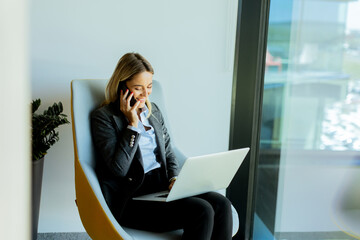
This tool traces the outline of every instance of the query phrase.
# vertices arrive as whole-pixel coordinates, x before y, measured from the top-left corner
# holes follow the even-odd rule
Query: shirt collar
[[[146,117],[148,115],[149,111],[148,107],[146,105],[145,103],[145,105],[142,109],[141,113],[139,114],[143,117]]]

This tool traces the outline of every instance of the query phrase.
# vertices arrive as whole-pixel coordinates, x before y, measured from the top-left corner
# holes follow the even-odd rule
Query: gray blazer
[[[123,210],[127,202],[141,185],[144,178],[144,172],[142,156],[139,146],[139,140],[141,135],[135,131],[127,128],[128,122],[126,118],[119,109],[119,104],[112,103],[99,108],[92,112],[91,117],[91,126],[93,142],[96,150],[97,162],[96,168],[102,191],[109,207],[116,218],[120,219]],[[160,111],[156,104],[152,103],[152,114],[149,118],[150,123],[154,129],[158,147],[157,159],[165,170],[165,176],[169,179],[178,175],[179,167],[170,143],[170,137],[164,123],[164,120]]]

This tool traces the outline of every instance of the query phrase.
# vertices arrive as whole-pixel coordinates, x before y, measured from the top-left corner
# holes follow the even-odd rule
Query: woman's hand
[[[168,188],[170,189],[168,190],[171,190],[176,180],[175,178],[173,179],[172,179],[170,183]]]
[[[129,121],[129,125],[131,125],[135,127],[138,127],[138,122],[139,120],[137,112],[137,109],[140,103],[140,101],[137,101],[131,108],[130,103],[131,98],[132,100],[133,94],[134,93],[130,93],[129,95],[129,90],[126,90],[125,94],[121,89],[120,98],[120,109]]]

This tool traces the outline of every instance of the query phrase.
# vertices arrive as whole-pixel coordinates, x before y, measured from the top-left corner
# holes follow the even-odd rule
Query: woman
[[[97,171],[103,193],[108,205],[118,222],[124,226],[151,231],[167,231],[184,228],[183,239],[219,239],[223,240],[231,239],[232,229],[232,221],[231,204],[229,200],[220,194],[213,192],[170,202],[158,202],[133,200],[133,196],[170,189],[174,183],[179,172],[179,168],[174,154],[171,148],[170,139],[160,111],[157,106],[149,101],[149,96],[152,91],[152,79],[154,72],[149,62],[138,53],[127,53],[120,59],[106,89],[106,99],[103,106],[93,112],[91,118],[93,139],[97,153]]]

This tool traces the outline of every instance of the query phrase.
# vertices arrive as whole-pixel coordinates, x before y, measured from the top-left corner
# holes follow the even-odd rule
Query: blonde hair
[[[105,95],[105,100],[102,105],[106,105],[112,102],[115,102],[118,98],[118,94],[117,90],[118,90],[119,83],[124,81],[131,80],[134,75],[144,72],[149,72],[153,74],[155,73],[150,63],[142,56],[138,53],[128,53],[123,55],[118,62],[116,67],[107,85]],[[146,103],[149,110],[148,118],[151,114],[151,109],[152,109],[150,101],[147,98]]]

